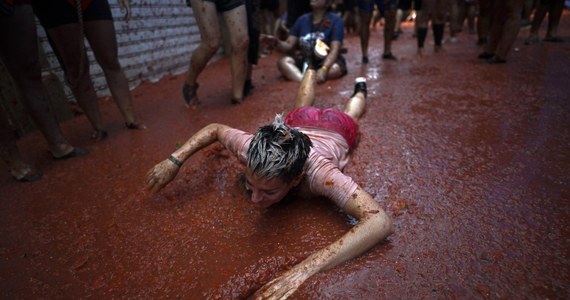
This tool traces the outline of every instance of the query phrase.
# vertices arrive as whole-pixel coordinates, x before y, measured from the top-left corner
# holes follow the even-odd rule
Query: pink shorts
[[[292,111],[286,116],[284,122],[290,126],[295,127],[309,126],[326,129],[339,133],[347,142],[351,150],[356,146],[359,134],[359,127],[356,121],[351,117],[343,112],[333,108],[321,109],[309,106],[303,106]]]

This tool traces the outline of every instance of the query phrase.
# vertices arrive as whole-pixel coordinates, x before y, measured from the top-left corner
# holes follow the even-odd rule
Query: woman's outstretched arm
[[[219,140],[222,135],[228,130],[232,128],[222,124],[213,123],[204,127],[187,140],[182,146],[173,153],[168,158],[152,167],[147,174],[147,188],[153,192],[157,192],[174,179],[185,160],[201,149]]]

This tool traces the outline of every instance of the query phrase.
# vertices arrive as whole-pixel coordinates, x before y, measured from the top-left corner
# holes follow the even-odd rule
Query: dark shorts
[[[261,0],[260,3],[260,8],[263,9],[273,11],[275,11],[279,9],[279,4],[280,6],[279,0]]]
[[[229,11],[238,7],[245,4],[245,0],[202,0],[206,2],[210,2],[214,3],[218,12],[224,12]]]
[[[347,74],[347,68],[346,59],[340,54],[339,54],[336,61],[335,60],[334,64],[338,64],[341,70],[341,72],[343,76]],[[302,72],[304,65],[304,60],[303,56],[299,54],[300,55],[294,56],[295,64]],[[316,67],[317,69],[321,67],[324,60],[323,61],[319,63]]]
[[[40,21],[43,27],[47,29],[67,24],[78,23],[78,12],[75,6],[71,4],[66,0],[56,0],[52,1],[40,0],[32,0],[34,12]],[[108,20],[114,20],[107,0],[93,0],[82,10],[82,17],[83,21]],[[85,0],[81,1],[85,3]]]
[[[399,0],[398,3],[398,9],[400,9],[406,11],[411,9],[412,7],[412,0]]]
[[[374,9],[374,5],[376,4],[380,13],[384,14],[385,11],[391,8],[396,8],[397,4],[397,0],[357,0],[357,4],[359,8],[360,9],[366,12],[372,13]]]
[[[285,118],[284,122],[291,127],[313,127],[326,129],[338,133],[347,141],[348,145],[351,150],[355,147],[358,141],[359,133],[359,127],[356,121],[351,117],[343,112],[333,108],[321,109],[310,106],[303,106],[289,113]]]

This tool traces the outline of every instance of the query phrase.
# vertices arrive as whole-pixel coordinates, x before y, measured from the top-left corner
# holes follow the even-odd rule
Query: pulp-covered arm
[[[349,214],[359,219],[359,223],[348,232],[335,242],[313,254],[277,278],[269,282],[255,294],[255,299],[283,299],[289,296],[307,279],[311,276],[320,271],[329,269],[360,255],[387,237],[393,231],[392,222],[390,218],[373,198],[366,192],[359,187],[348,201],[343,209]]]
[[[221,124],[214,123],[206,126],[200,130],[191,137],[167,159],[154,166],[147,174],[147,185],[148,189],[154,192],[158,191],[168,184],[177,174],[179,169],[184,162],[188,158],[198,151],[211,144],[219,140],[224,133],[232,127]]]
[[[322,64],[322,66],[318,69],[317,74],[317,81],[318,83],[322,83],[326,81],[326,77],[329,71],[332,66],[337,60],[342,46],[342,42],[340,41],[332,41],[331,45],[330,46],[330,51]]]
[[[290,35],[283,41],[274,36],[265,34],[260,34],[260,42],[265,46],[271,49],[276,49],[281,52],[286,53],[294,49],[297,44],[298,40],[297,36]]]

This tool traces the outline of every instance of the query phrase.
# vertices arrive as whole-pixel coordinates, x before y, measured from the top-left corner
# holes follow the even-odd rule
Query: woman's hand
[[[147,188],[153,192],[157,192],[165,186],[174,179],[177,174],[179,170],[179,166],[175,164],[170,160],[166,159],[153,167],[147,174]]]
[[[320,67],[322,68],[319,68],[316,75],[316,79],[318,84],[321,84],[325,82],[327,77],[328,71],[325,67]]]

